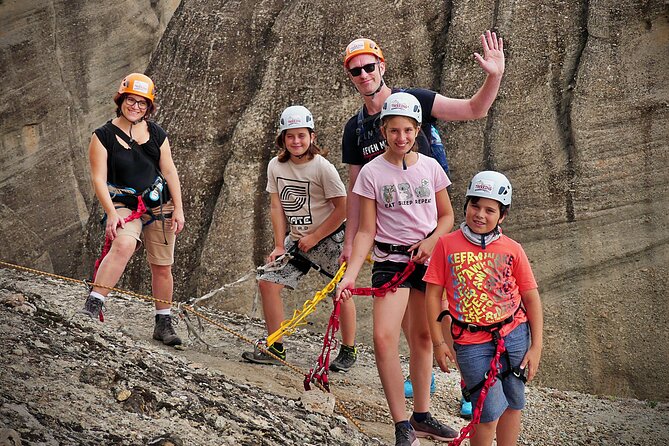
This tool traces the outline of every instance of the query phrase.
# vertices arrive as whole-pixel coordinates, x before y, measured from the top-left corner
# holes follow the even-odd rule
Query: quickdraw
[[[311,368],[309,372],[305,374],[304,387],[306,391],[311,390],[311,384],[318,382],[330,393],[329,378],[329,368],[331,353],[336,347],[338,343],[335,336],[339,329],[340,325],[340,320],[341,300],[335,300],[333,310],[329,320],[328,326],[325,333],[321,353],[317,360],[316,366]]]
[[[293,313],[292,318],[282,322],[279,328],[273,333],[268,336],[266,342],[268,346],[273,344],[275,341],[285,335],[293,334],[297,328],[306,324],[306,317],[315,311],[316,305],[324,299],[327,295],[335,290],[336,284],[340,281],[346,269],[346,262],[343,262],[333,279],[321,290],[317,292],[313,298],[304,302],[302,309],[296,309]]]
[[[391,280],[380,287],[354,288],[350,290],[351,294],[356,295],[365,295],[375,297],[384,297],[389,292],[396,292],[400,285],[406,281],[415,269],[415,264],[413,261],[409,260],[406,265],[405,269],[401,272],[396,273]]]

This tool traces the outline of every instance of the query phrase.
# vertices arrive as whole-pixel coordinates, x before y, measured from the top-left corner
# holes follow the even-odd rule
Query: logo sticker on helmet
[[[390,110],[408,110],[410,106],[406,103],[395,100],[390,102]]]
[[[483,192],[492,193],[494,187],[494,183],[490,181],[480,179],[474,184],[473,188],[473,192]]]
[[[355,40],[349,44],[348,50],[349,54],[355,51],[362,50],[364,47],[364,40]]]
[[[149,92],[149,84],[143,81],[139,80],[133,80],[132,90],[137,92],[140,93],[148,94]]]
[[[293,126],[297,125],[302,124],[302,120],[300,116],[294,115],[293,116],[289,116],[287,119],[287,123],[289,126]]]

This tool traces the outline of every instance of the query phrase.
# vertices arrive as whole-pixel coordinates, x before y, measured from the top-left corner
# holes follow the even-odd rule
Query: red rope
[[[100,257],[96,261],[94,267],[93,278],[94,282],[100,265],[102,261],[105,257],[109,251],[111,247],[112,241],[109,236],[106,236],[102,251]],[[129,216],[124,219],[124,223],[127,223],[136,219],[140,217],[146,212],[146,207],[143,201],[141,196],[137,196],[138,201],[138,205],[136,210],[132,212]]]
[[[334,305],[324,337],[322,350],[315,368],[310,369],[309,373],[305,374],[304,387],[306,391],[311,390],[311,383],[315,382],[319,383],[330,393],[329,382],[329,368],[331,352],[333,348],[336,344],[335,335],[339,329],[340,321],[341,300],[335,300]]]
[[[322,350],[317,362],[317,366],[313,368],[305,375],[304,386],[305,390],[311,390],[311,383],[318,382],[329,392],[329,377],[328,373],[332,348],[336,345],[335,335],[339,329],[340,321],[339,319],[341,307],[341,300],[335,300],[333,310],[324,337]],[[395,274],[389,282],[380,287],[360,288],[351,289],[351,293],[355,295],[368,295],[381,297],[385,296],[388,292],[395,292],[400,285],[407,280],[407,279],[415,269],[415,263],[410,260],[403,271]]]
[[[501,369],[500,355],[506,350],[503,338],[500,336],[497,341],[496,351],[490,363],[490,370],[482,388],[473,413],[472,419],[469,424],[462,428],[458,437],[448,444],[451,446],[457,446],[461,444],[461,442],[473,435],[475,429],[475,425],[480,423],[484,402],[488,394],[489,390],[494,384]]]
[[[396,273],[390,281],[378,288],[371,287],[367,288],[355,288],[350,290],[353,295],[363,295],[383,297],[389,292],[396,292],[399,286],[406,281],[415,269],[415,263],[410,259],[402,273]]]

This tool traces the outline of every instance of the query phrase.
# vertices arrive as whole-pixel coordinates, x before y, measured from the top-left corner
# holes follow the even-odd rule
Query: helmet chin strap
[[[413,147],[413,146],[403,155],[402,162],[403,170],[407,170],[406,157],[412,151]],[[415,146],[415,141],[414,144]]]
[[[129,134],[131,144],[134,140],[134,139],[132,135],[132,127],[137,124],[144,120],[144,116],[143,116],[139,119],[136,121],[132,121],[128,119],[125,115],[126,114],[122,114],[125,120],[131,123],[131,125],[129,128]]]
[[[368,94],[364,94],[365,96],[372,97],[376,95],[382,88],[384,85],[384,81],[382,77],[378,88],[372,93]]]

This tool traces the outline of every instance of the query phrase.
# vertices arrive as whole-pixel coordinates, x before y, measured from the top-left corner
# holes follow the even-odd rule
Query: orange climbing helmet
[[[155,97],[155,87],[153,81],[146,75],[139,73],[133,73],[124,77],[114,98],[114,101],[117,102],[119,97],[123,94],[134,94],[145,98],[153,102]]]
[[[344,59],[344,67],[347,68],[348,62],[355,56],[363,54],[370,54],[376,56],[382,63],[384,60],[384,56],[379,46],[375,42],[370,39],[364,38],[358,38],[349,43],[346,49]]]

